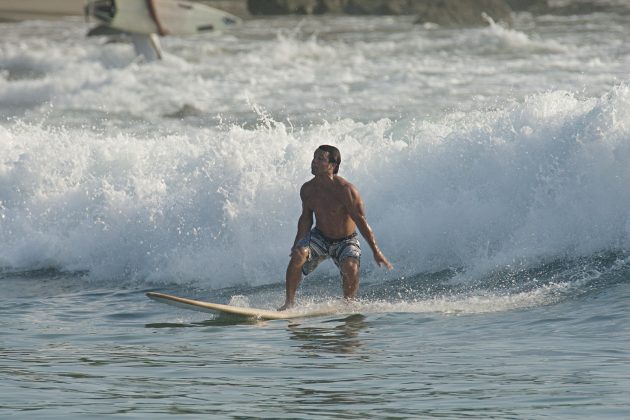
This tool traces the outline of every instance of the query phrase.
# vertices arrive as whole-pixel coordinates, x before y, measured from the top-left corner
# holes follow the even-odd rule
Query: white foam
[[[415,116],[442,117],[444,110],[457,109],[467,111],[490,106],[510,92],[518,97],[547,88],[584,89],[597,96],[626,73],[628,55],[623,45],[603,47],[597,39],[562,39],[562,33],[536,33],[536,28],[508,29],[493,23],[487,28],[452,31],[413,26],[408,18],[384,19],[347,19],[330,17],[319,21],[287,19],[251,21],[241,29],[230,34],[188,38],[168,37],[164,39],[165,60],[141,66],[134,59],[133,49],[129,43],[107,43],[101,38],[84,38],[85,26],[76,22],[50,23],[25,23],[8,27],[0,44],[0,115],[13,116],[14,109],[3,110],[2,103],[32,112],[17,112],[17,116],[38,119],[47,115],[53,123],[66,122],[73,116],[98,120],[123,119],[158,121],[161,116],[175,113],[188,105],[199,111],[199,115],[213,117],[220,113],[230,120],[251,114],[250,102],[262,106],[279,120],[290,119],[299,123],[347,117],[360,121]],[[611,35],[602,30],[600,37],[608,41]]]
[[[484,14],[484,18],[488,23],[489,26],[481,31],[480,41],[486,44],[486,49],[488,46],[497,47],[514,52],[547,52],[558,53],[566,50],[567,47],[554,40],[537,39],[521,31],[510,29],[496,23],[488,16]]]
[[[583,22],[517,22],[518,29],[491,27],[457,30],[412,26],[409,18],[344,18],[251,20],[239,31],[223,36],[164,39],[166,60],[139,66],[129,44],[106,44],[103,39],[84,39],[85,25],[74,22],[27,22],[1,26],[0,59],[0,267],[22,269],[53,267],[64,270],[86,270],[93,279],[135,279],[158,282],[199,282],[210,285],[281,283],[299,212],[298,188],[310,175],[308,169],[313,150],[322,143],[338,144],[343,154],[342,174],[357,185],[366,200],[368,216],[383,249],[398,269],[393,273],[373,270],[367,248],[363,265],[370,281],[462,266],[469,276],[504,266],[626,248],[630,234],[628,183],[630,102],[626,80],[630,53],[621,41],[610,42],[612,33],[624,34],[628,27],[621,16],[592,21],[589,34],[565,29]],[[198,111],[191,121],[163,117],[188,105]]]
[[[103,133],[86,128],[60,129],[19,123],[6,125],[0,132],[0,194],[2,219],[0,253],[1,265],[20,268],[55,267],[66,270],[88,270],[94,278],[135,278],[156,281],[200,281],[214,285],[280,282],[283,274],[299,211],[298,188],[310,177],[308,169],[313,150],[321,143],[336,143],[344,153],[341,174],[355,183],[365,197],[368,217],[385,252],[398,268],[390,277],[461,266],[483,272],[519,261],[537,262],[564,256],[577,256],[628,247],[630,161],[630,89],[623,84],[599,99],[581,100],[564,91],[531,96],[524,103],[499,110],[447,117],[439,123],[380,120],[366,124],[346,119],[292,132],[288,126],[268,120],[257,128],[192,128],[181,134],[139,136],[122,131]],[[369,271],[371,255],[366,247],[364,268]],[[382,271],[374,271],[373,279],[387,277]]]
[[[451,296],[445,296],[409,301],[392,302],[384,301],[373,301],[357,302],[356,311],[362,313],[389,313],[393,312],[408,313],[434,313],[456,315],[478,314],[510,311],[552,304],[560,300],[565,292],[571,288],[568,282],[541,286],[533,291],[501,294],[476,290],[476,294]]]

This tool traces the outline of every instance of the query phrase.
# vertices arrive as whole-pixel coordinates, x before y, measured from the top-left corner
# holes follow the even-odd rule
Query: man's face
[[[335,165],[329,162],[329,152],[324,151],[317,149],[314,154],[314,156],[311,165],[311,170],[313,175],[332,173],[334,169]]]

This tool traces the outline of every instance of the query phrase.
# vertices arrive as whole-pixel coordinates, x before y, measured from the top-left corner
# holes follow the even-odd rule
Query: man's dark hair
[[[341,157],[340,152],[336,147],[329,145],[321,145],[317,149],[328,153],[328,157],[329,163],[337,164],[333,172],[334,174],[338,173],[341,161]]]

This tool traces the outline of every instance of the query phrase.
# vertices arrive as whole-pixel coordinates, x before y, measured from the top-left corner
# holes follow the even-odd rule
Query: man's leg
[[[342,278],[343,292],[345,299],[353,299],[356,297],[359,287],[359,259],[352,257],[348,257],[343,260],[340,267],[341,274]]]
[[[297,289],[301,280],[303,266],[307,262],[309,254],[309,249],[305,247],[296,247],[292,252],[290,261],[286,271],[286,297],[285,304],[281,307],[277,309],[281,311],[291,308],[294,304]]]

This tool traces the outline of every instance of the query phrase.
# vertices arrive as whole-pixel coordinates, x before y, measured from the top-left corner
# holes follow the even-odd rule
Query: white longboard
[[[91,0],[87,7],[87,13],[111,27],[122,31],[140,34],[179,35],[188,35],[202,33],[214,30],[220,30],[238,26],[241,22],[240,18],[224,11],[207,6],[203,4],[180,0]]]
[[[202,301],[194,300],[156,292],[149,292],[145,294],[150,298],[158,302],[181,308],[217,314],[225,314],[234,315],[246,318],[254,318],[267,320],[291,319],[323,316],[338,313],[338,309],[329,307],[313,310],[303,310],[295,309],[284,311],[278,311],[245,307],[241,307]]]

